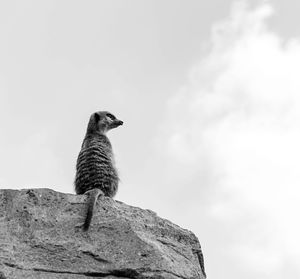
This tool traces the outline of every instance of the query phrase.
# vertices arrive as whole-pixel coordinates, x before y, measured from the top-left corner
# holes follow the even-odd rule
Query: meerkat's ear
[[[94,112],[94,118],[96,123],[98,123],[100,119],[100,115],[96,112],[95,114]]]

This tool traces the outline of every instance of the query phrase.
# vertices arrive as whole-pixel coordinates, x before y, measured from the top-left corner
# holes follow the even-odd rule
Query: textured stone
[[[154,212],[127,205],[109,198],[103,197],[98,200],[91,226],[88,232],[83,232],[81,228],[75,225],[84,221],[86,208],[86,197],[60,193],[49,189],[25,189],[23,190],[0,190],[0,279],[23,278],[69,278],[80,279],[93,277],[110,279],[121,278],[152,279],[205,278],[202,270],[203,266],[203,259],[200,245],[197,238],[193,233],[157,216]]]

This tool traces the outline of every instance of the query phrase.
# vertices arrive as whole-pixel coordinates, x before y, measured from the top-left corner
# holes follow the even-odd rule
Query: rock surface
[[[43,278],[47,279],[62,278],[82,279],[87,278],[126,279],[130,278],[143,279],[193,279],[205,279],[201,248],[197,238],[194,234],[164,219],[159,218],[154,212],[127,205],[109,198],[99,198],[91,226],[87,233],[75,225],[84,221],[86,206],[86,197],[60,193],[49,189],[25,189],[23,190],[0,190],[0,279],[29,278]]]

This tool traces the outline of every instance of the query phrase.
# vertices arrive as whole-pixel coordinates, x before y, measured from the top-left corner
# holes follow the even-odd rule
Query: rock
[[[62,278],[82,279],[87,278],[126,279],[130,278],[143,279],[188,279],[205,278],[201,248],[198,240],[193,233],[157,216],[154,212],[127,205],[109,198],[103,197],[98,200],[91,226],[87,233],[75,225],[84,221],[86,209],[86,196],[59,193],[49,189],[25,189],[23,190],[0,190],[0,279],[27,278],[43,278],[47,279]]]

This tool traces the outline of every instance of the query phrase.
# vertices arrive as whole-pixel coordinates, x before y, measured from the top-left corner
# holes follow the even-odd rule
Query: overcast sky
[[[241,1],[220,0],[204,1],[191,0],[129,1],[0,1],[0,188],[48,187],[61,192],[74,193],[73,186],[76,160],[90,114],[99,110],[108,110],[124,121],[124,125],[110,133],[121,181],[117,199],[129,204],[156,211],[158,215],[194,232],[198,237],[203,248],[208,278],[267,279],[300,278],[300,227],[299,223],[300,201],[300,144],[300,39],[299,18],[300,4],[299,0]]]

